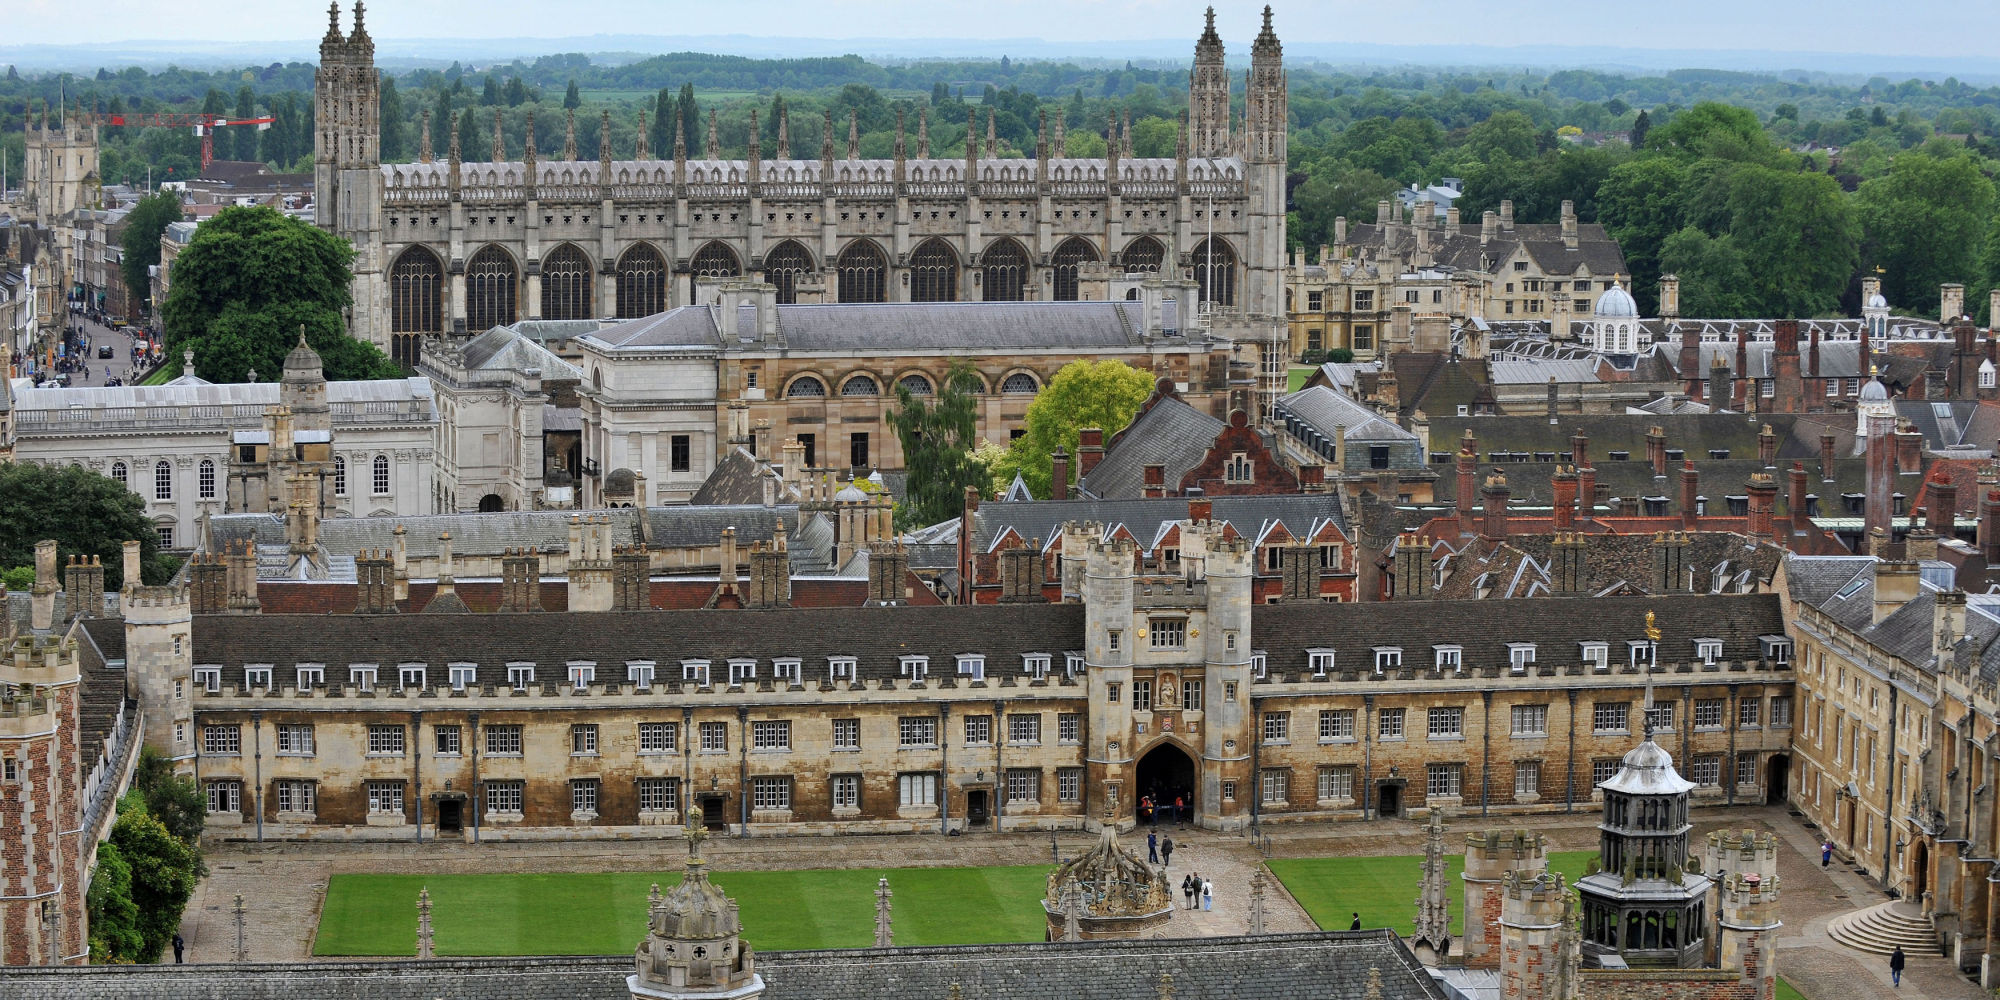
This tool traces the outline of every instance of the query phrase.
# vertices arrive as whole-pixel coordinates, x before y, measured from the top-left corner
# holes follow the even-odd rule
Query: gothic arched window
[[[1053,281],[1053,299],[1057,301],[1075,301],[1079,299],[1079,270],[1082,263],[1099,261],[1099,257],[1095,247],[1090,241],[1080,237],[1071,237],[1058,246],[1052,258],[1054,274]]]
[[[811,254],[797,240],[785,240],[765,255],[764,264],[765,281],[777,287],[777,302],[781,304],[794,304],[796,300],[796,281],[801,276],[815,271]]]
[[[1126,273],[1158,273],[1165,265],[1165,248],[1159,241],[1151,237],[1139,237],[1128,244],[1121,255],[1122,265]]]
[[[944,302],[957,301],[958,256],[950,245],[941,239],[933,238],[926,240],[911,253],[909,266],[910,302]]]
[[[636,318],[664,312],[667,307],[667,266],[664,256],[649,243],[637,243],[626,250],[616,265],[616,313],[619,318]]]
[[[517,318],[518,271],[512,257],[498,246],[489,245],[478,251],[469,261],[466,267],[467,332],[474,334],[481,333],[493,327],[513,323]]]
[[[443,268],[435,253],[422,246],[413,246],[403,250],[390,270],[392,357],[406,366],[415,366],[421,334],[443,333]]]
[[[592,318],[596,314],[591,295],[591,261],[575,244],[565,243],[542,258],[541,318],[547,320],[572,320]]]
[[[711,240],[700,247],[691,259],[690,270],[696,277],[737,277],[742,275],[741,264],[734,250],[725,243]]]
[[[855,240],[845,247],[836,260],[837,290],[839,301],[843,303],[877,303],[886,301],[886,285],[887,259],[882,250],[870,240]]]
[[[876,396],[880,394],[879,386],[871,376],[857,374],[848,378],[841,386],[841,396]]]
[[[1011,239],[1004,239],[988,245],[981,256],[982,299],[986,301],[1021,301],[1026,299],[1030,272],[1028,255],[1019,243]]]
[[[1235,305],[1236,274],[1237,256],[1227,243],[1218,238],[1211,238],[1198,244],[1193,255],[1194,276],[1200,288],[1200,301],[1226,306]]]

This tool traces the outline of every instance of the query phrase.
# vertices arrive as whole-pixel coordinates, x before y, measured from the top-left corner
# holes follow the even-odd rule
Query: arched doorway
[[[1158,813],[1162,819],[1171,815],[1171,807],[1177,797],[1186,805],[1181,819],[1191,819],[1198,814],[1196,773],[1193,759],[1183,747],[1171,741],[1162,741],[1140,758],[1136,771],[1136,786],[1128,807],[1136,817],[1140,798],[1150,796],[1156,805],[1162,806]]]
[[[478,505],[478,511],[486,513],[505,511],[504,501],[499,495],[488,493],[481,498]]]
[[[1908,864],[1908,878],[1911,889],[1908,897],[1921,903],[1929,888],[1928,857],[1928,848],[1925,841],[1918,839],[1911,846]]]
[[[1775,754],[1769,758],[1767,766],[1767,780],[1766,805],[1780,805],[1785,803],[1788,789],[1789,754]]]

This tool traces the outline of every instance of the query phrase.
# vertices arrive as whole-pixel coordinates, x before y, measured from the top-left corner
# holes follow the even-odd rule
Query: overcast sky
[[[1853,0],[1669,0],[1663,3],[1604,3],[1597,0],[1528,0],[1514,4],[1445,0],[1403,5],[1343,0],[1282,0],[1274,5],[1277,31],[1285,41],[1411,43],[1505,46],[1598,45],[1627,48],[1858,52],[1887,56],[1971,54],[1961,46],[1983,46],[2000,33],[2000,4],[1990,0],[1904,0],[1891,4]],[[380,38],[551,37],[614,34],[933,38],[1039,38],[1088,46],[1120,39],[1191,39],[1199,30],[1204,0],[589,0],[569,3],[546,0],[383,0],[368,11],[369,33]],[[326,4],[311,0],[0,0],[0,39],[10,44],[111,42],[199,37],[215,41],[305,40],[324,32]],[[1235,49],[1255,35],[1261,3],[1218,2],[1219,29]]]

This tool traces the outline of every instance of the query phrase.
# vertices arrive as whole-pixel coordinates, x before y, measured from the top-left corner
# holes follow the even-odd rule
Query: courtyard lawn
[[[1805,1000],[1804,995],[1783,978],[1777,978],[1776,983],[1775,1000]]]
[[[1411,933],[1420,886],[1422,856],[1395,856],[1271,859],[1267,865],[1322,930],[1347,930],[1357,910],[1364,928],[1390,928],[1405,936]],[[1453,938],[1462,937],[1463,853],[1448,854],[1447,893]],[[1549,863],[1571,883],[1581,876],[1595,851],[1551,852]]]
[[[1319,369],[1314,366],[1291,366],[1288,370],[1288,392],[1295,392],[1302,388],[1307,380]]]
[[[597,955],[629,953],[645,934],[647,892],[653,881],[668,889],[680,880],[680,871],[653,873],[376,875],[339,874],[330,879],[313,953],[322,956],[414,956],[417,892],[430,889],[436,953],[448,956]],[[872,945],[876,880],[887,876],[894,894],[895,941],[899,946],[1041,941],[1045,933],[1038,902],[1045,888],[1046,866],[872,870],[738,871],[712,874],[713,881],[739,903],[746,936],[762,951]]]

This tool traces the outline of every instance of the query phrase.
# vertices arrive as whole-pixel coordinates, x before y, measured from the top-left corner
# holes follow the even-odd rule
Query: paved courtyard
[[[318,844],[219,844],[210,849],[211,874],[201,885],[182,926],[191,961],[231,961],[236,943],[232,901],[240,893],[246,902],[245,949],[249,961],[299,961],[308,957],[328,877],[341,873],[583,872],[676,869],[686,849],[676,836],[658,840],[629,842]],[[1830,918],[1886,899],[1875,883],[1847,868],[1820,869],[1815,834],[1780,808],[1696,810],[1696,834],[1719,828],[1771,830],[1780,834],[1783,932],[1780,937],[1779,972],[1812,1000],[1854,1000],[1892,995],[1886,961],[1834,945],[1825,932]],[[1055,849],[1067,858],[1095,842],[1084,835],[977,834],[962,837],[906,836],[823,838],[710,839],[703,847],[713,870],[1020,865],[1050,863]],[[1168,879],[1177,892],[1182,875],[1198,871],[1216,886],[1212,911],[1178,910],[1161,936],[1222,936],[1247,932],[1251,875],[1264,857],[1249,838],[1163,825],[1177,843]],[[1421,825],[1402,821],[1271,827],[1265,847],[1271,857],[1408,855],[1422,843]],[[1455,835],[1486,827],[1535,829],[1549,838],[1551,850],[1591,850],[1598,844],[1593,814],[1453,820]],[[1989,996],[1938,957],[1912,955],[1899,996],[1958,1000]],[[1311,930],[1312,922],[1275,879],[1268,879],[1264,929],[1273,932]],[[1144,829],[1125,843],[1144,849]]]

